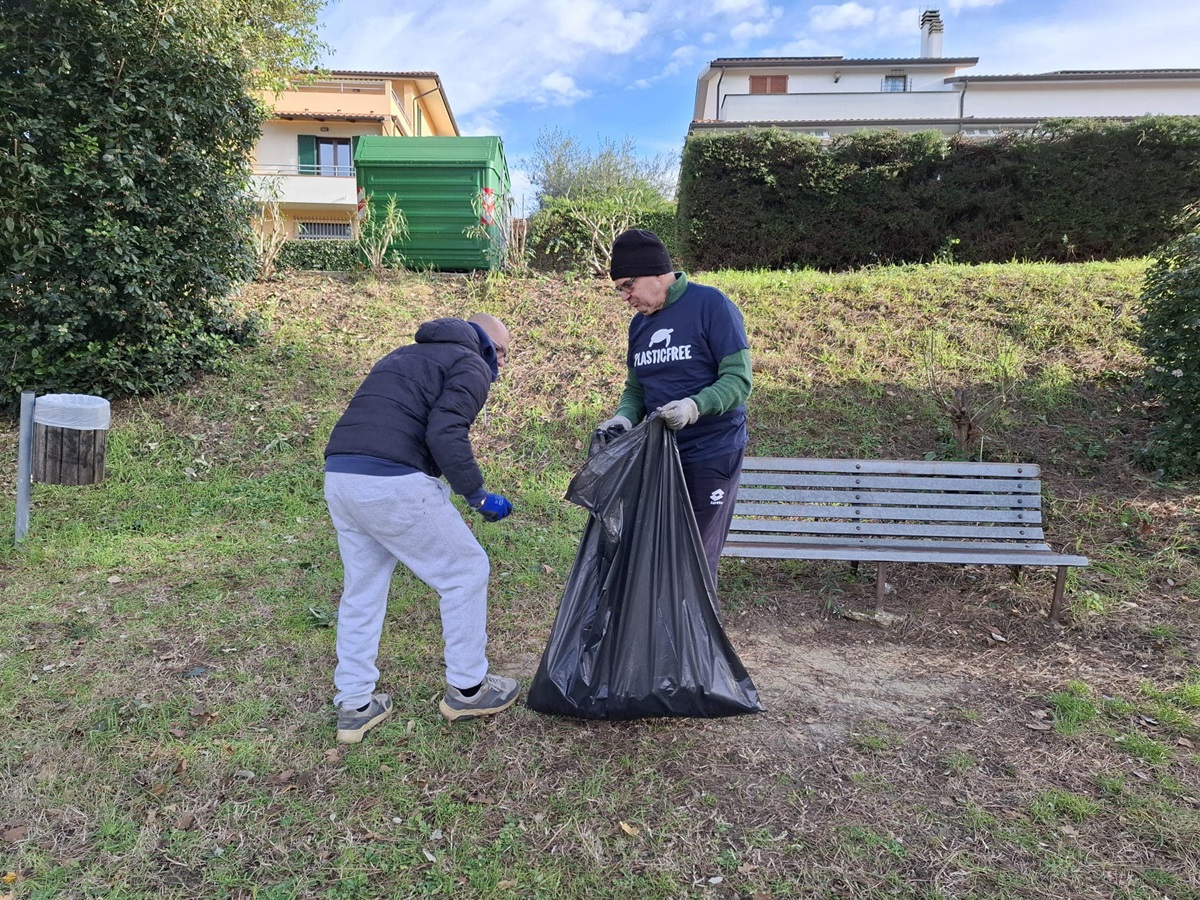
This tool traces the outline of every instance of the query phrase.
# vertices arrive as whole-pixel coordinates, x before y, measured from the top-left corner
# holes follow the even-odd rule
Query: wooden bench
[[[1049,618],[1059,621],[1067,568],[1088,566],[1087,557],[1057,553],[1045,542],[1042,525],[1040,468],[1035,465],[998,463],[776,458],[745,458],[732,524],[723,556],[848,561],[856,568],[859,561],[877,562],[876,611],[881,610],[887,564],[910,562],[1009,566],[1017,579],[1023,566],[1056,566],[1057,576]]]

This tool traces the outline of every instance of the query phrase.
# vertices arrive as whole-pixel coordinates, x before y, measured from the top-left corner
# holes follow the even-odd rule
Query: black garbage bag
[[[527,696],[527,706],[539,712],[588,718],[626,719],[657,716],[721,717],[762,711],[756,689],[723,630],[715,604],[715,589],[685,487],[674,434],[655,416],[595,451],[570,484],[565,497],[591,511],[547,646]]]

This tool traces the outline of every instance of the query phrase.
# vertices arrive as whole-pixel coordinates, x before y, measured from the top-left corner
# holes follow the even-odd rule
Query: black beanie
[[[650,231],[641,229],[629,229],[620,234],[614,241],[611,254],[610,275],[613,280],[621,280],[626,278],[648,275],[659,275],[673,272],[673,266],[667,249],[657,235]]]

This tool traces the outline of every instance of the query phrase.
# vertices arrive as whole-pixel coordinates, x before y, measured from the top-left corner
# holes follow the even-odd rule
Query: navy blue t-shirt
[[[627,363],[643,386],[646,414],[672,401],[695,395],[716,381],[721,359],[749,348],[743,318],[736,306],[720,291],[713,287],[690,283],[678,299],[649,316],[637,315],[630,321]],[[683,461],[695,461],[730,454],[748,444],[745,404],[718,415],[702,416],[693,424],[677,432],[678,448]]]

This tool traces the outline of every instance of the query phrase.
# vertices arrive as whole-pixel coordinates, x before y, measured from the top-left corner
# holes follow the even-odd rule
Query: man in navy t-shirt
[[[670,428],[677,431],[677,444],[692,506],[715,584],[719,559],[730,526],[747,438],[745,402],[752,388],[750,353],[742,315],[732,301],[718,289],[690,282],[683,272],[675,272],[666,246],[653,232],[633,228],[617,236],[612,248],[610,274],[621,297],[636,313],[629,326],[626,382],[615,416],[600,424],[599,429],[611,435],[628,429],[656,410]]]

